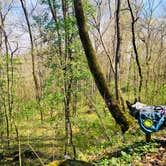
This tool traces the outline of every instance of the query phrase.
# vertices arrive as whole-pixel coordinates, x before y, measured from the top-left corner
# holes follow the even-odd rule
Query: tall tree
[[[115,19],[116,23],[115,22],[116,26],[116,29],[115,34],[116,32],[116,43],[115,58],[115,71],[114,75],[115,79],[115,91],[116,99],[119,100],[119,72],[118,67],[119,69],[120,54],[120,46],[121,42],[120,39],[121,41],[120,36],[120,26],[119,28],[120,20],[120,7],[121,3],[120,0],[117,0],[116,5],[116,21]]]
[[[18,44],[16,48],[11,48],[11,45],[9,41],[9,35],[7,32],[7,28],[5,24],[6,20],[6,18],[11,9],[13,4],[13,0],[7,5],[7,9],[6,12],[3,12],[2,8],[2,4],[0,3],[0,45],[0,54],[5,56],[5,58],[1,60],[4,61],[5,66],[1,68],[1,73],[4,73],[0,76],[1,78],[1,87],[0,85],[1,90],[1,94],[0,96],[3,104],[4,110],[4,114],[6,122],[6,132],[8,145],[9,147],[10,141],[10,130],[12,127],[12,119],[14,122],[13,115],[13,106],[14,102],[13,85],[14,73],[13,60],[13,56],[16,51],[17,51],[18,47]],[[3,66],[3,62],[1,65]]]
[[[141,97],[140,98],[142,88],[143,78],[141,67],[139,59],[139,57],[136,44],[135,28],[135,24],[138,18],[135,18],[134,15],[130,2],[130,0],[127,0],[128,4],[128,6],[130,13],[132,22],[131,23],[132,40],[133,47],[135,55],[136,62],[138,69],[138,71],[140,79],[139,86],[139,91],[138,98],[140,101]]]
[[[46,2],[49,6],[50,11],[51,11],[53,23],[54,25],[54,29],[56,36],[57,42],[56,42],[51,46],[57,49],[57,54],[56,54],[59,60],[59,65],[61,69],[62,73],[63,91],[62,90],[63,98],[63,108],[65,115],[65,155],[70,155],[70,152],[69,147],[72,147],[73,153],[74,158],[76,158],[76,150],[73,142],[72,125],[70,115],[70,106],[72,102],[72,91],[74,80],[73,78],[72,63],[74,59],[73,54],[72,56],[73,52],[71,49],[71,45],[73,44],[73,40],[75,39],[75,34],[74,27],[72,27],[73,11],[73,10],[70,6],[71,2],[70,2],[66,0],[62,0],[59,2],[55,0],[47,0]],[[58,16],[60,15],[61,17]]]
[[[24,14],[28,28],[29,35],[31,47],[31,52],[32,68],[32,73],[35,86],[35,92],[36,100],[38,104],[38,106],[40,106],[40,87],[36,72],[35,58],[34,49],[34,44],[32,32],[30,23],[27,10],[25,4],[25,0],[20,0],[21,4]],[[41,122],[43,119],[43,113],[41,109],[39,107],[40,111],[41,117]]]
[[[69,31],[68,20],[70,18],[69,11],[69,2],[65,1],[67,0],[62,0],[62,8],[63,14],[64,26],[65,36],[64,34],[65,48],[64,56],[65,62],[65,68],[63,73],[64,77],[64,101],[65,119],[65,123],[66,137],[65,152],[65,156],[68,152],[68,146],[71,145],[73,149],[74,159],[76,158],[76,151],[75,147],[73,143],[72,128],[70,116],[70,104],[72,96],[71,97],[72,93],[73,75],[71,66],[72,58],[72,52],[70,48],[70,44],[68,43],[72,42],[72,36],[70,41],[70,39],[69,39],[71,34],[70,33]]]
[[[82,2],[82,0],[74,0],[74,4],[75,12],[76,17],[79,31],[80,38],[85,52],[89,67],[91,72],[93,76],[98,89],[104,100],[110,112],[115,119],[118,124],[120,125],[122,132],[124,132],[129,129],[130,125],[132,122],[128,114],[126,113],[124,113],[119,104],[117,101],[113,99],[113,95],[110,91],[108,85],[104,76],[101,70],[101,68],[96,57],[96,54],[92,45],[92,43],[89,36],[86,23],[85,21],[85,17]]]

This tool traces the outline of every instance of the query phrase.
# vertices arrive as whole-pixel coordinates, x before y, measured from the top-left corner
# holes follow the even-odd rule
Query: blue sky
[[[149,9],[148,1],[149,2],[150,1],[152,5],[153,3],[153,9],[155,9],[154,13],[154,17],[160,17],[164,15],[165,17],[166,15],[166,0],[143,0],[144,5],[147,10]]]
[[[28,46],[29,40],[28,33],[25,32],[25,29],[20,29],[24,27],[20,27],[23,25],[26,27],[25,19],[23,13],[20,2],[20,0],[15,0],[15,4],[8,16],[7,19],[8,29],[9,27],[10,31],[14,31],[13,32],[11,36],[13,41],[15,37],[16,38],[19,40],[19,44],[23,47]],[[145,8],[148,10],[148,1],[152,2],[154,1],[154,7],[158,6],[156,10],[155,9],[154,17],[158,17],[157,18],[164,15],[165,17],[166,15],[166,0],[147,0],[143,0]],[[32,6],[35,6],[37,1],[39,2],[41,0],[26,0],[27,6],[28,11],[30,12],[32,8]],[[0,2],[4,3],[8,1],[4,1],[0,0]],[[8,0],[9,2],[11,1],[9,0]],[[160,1],[160,5],[159,3]]]

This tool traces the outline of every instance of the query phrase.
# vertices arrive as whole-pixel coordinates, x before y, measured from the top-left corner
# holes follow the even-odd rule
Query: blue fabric
[[[163,124],[165,119],[165,113],[163,113],[163,108],[161,107],[150,106],[146,106],[142,108],[139,113],[138,124],[139,122],[140,127],[144,132],[148,133],[157,132]],[[152,125],[147,127],[144,123],[146,120],[152,121],[153,122]]]

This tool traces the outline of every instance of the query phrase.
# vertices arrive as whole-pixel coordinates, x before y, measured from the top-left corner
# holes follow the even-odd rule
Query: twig
[[[28,145],[33,152],[39,160],[42,166],[46,166],[45,165],[39,156],[35,151],[33,147],[29,144]]]
[[[96,106],[92,100],[93,99],[90,99],[87,95],[87,100],[88,98],[89,103],[94,109],[95,113],[96,113],[98,118],[99,118],[101,124],[105,132],[107,140],[111,142],[110,137],[107,132],[107,130],[104,124],[100,115]]]

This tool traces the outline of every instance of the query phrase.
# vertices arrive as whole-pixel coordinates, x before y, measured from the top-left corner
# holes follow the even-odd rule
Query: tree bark
[[[125,114],[123,110],[121,108],[119,104],[116,100],[113,100],[113,96],[110,91],[105,78],[101,70],[101,68],[97,60],[95,51],[94,50],[93,46],[88,33],[86,24],[85,19],[84,12],[82,4],[82,0],[74,0],[74,3],[75,13],[77,21],[79,32],[80,37],[85,53],[88,63],[90,70],[93,76],[98,89],[106,104],[109,109],[110,112],[118,124],[120,125],[122,132],[124,132],[128,130],[132,122],[130,118],[129,114]]]
[[[70,16],[69,15],[69,7],[67,1],[68,0],[61,0],[62,6],[63,17],[64,25],[64,29],[65,33],[64,38],[65,50],[64,55],[65,62],[64,60],[65,67],[63,75],[64,79],[64,101],[65,119],[65,124],[66,138],[65,149],[65,153],[63,154],[67,155],[69,152],[68,147],[71,146],[73,151],[73,159],[76,159],[76,149],[73,140],[73,135],[72,124],[70,116],[70,106],[72,95],[73,74],[73,73],[70,63],[71,65],[72,59],[72,53],[69,46],[69,37],[70,31],[69,33],[69,28],[67,25],[67,20]]]
[[[119,17],[120,13],[120,7],[121,3],[120,0],[118,0],[116,6],[116,27],[115,31],[116,35],[116,43],[115,58],[115,71],[114,75],[115,79],[115,90],[116,100],[119,100],[119,69],[120,53],[120,46],[121,42],[120,39],[121,41],[120,36],[120,29],[119,25],[120,15]]]
[[[40,97],[41,99],[40,91],[40,87],[36,72],[35,58],[34,51],[34,44],[33,39],[32,32],[28,16],[28,13],[25,5],[25,1],[24,0],[20,0],[21,4],[25,17],[28,28],[29,35],[31,47],[31,52],[32,68],[32,73],[35,86],[35,95],[37,103],[39,107],[41,117],[41,121],[43,121],[43,113],[40,106]]]
[[[138,18],[135,19],[133,12],[133,11],[130,4],[130,0],[127,0],[128,4],[128,6],[130,13],[132,21],[131,25],[132,35],[132,42],[135,55],[137,65],[138,69],[139,77],[140,77],[139,88],[139,93],[138,98],[140,102],[141,99],[140,94],[141,96],[142,87],[143,79],[141,66],[139,61],[139,57],[136,44],[135,29],[135,24]]]
[[[57,17],[57,8],[54,0],[51,4],[51,0],[48,0],[49,7],[53,18],[56,26],[56,30],[58,38],[58,48],[60,58],[62,55],[62,47],[61,42],[62,44],[62,38],[60,33],[60,29]]]
[[[28,28],[29,35],[31,47],[31,51],[32,65],[32,72],[35,85],[36,95],[36,99],[38,100],[40,98],[39,85],[36,74],[35,63],[34,48],[34,44],[32,34],[32,32],[28,16],[27,10],[23,1],[24,0],[20,0],[21,4],[25,17]]]
[[[10,82],[9,67],[10,67],[9,64],[9,59],[10,61],[9,55],[8,38],[8,37],[5,30],[5,23],[4,25],[5,18],[2,13],[1,9],[0,8],[0,13],[1,23],[0,28],[2,35],[1,33],[2,37],[1,35],[2,39],[4,36],[5,57],[6,55],[6,64],[5,68],[6,72],[5,80],[7,85],[6,84],[5,88],[7,91],[5,93],[5,94],[3,98],[3,102],[4,102],[3,104],[5,111],[4,113],[6,122],[6,132],[8,141],[7,142],[9,148],[10,142],[10,125],[12,112],[11,107],[11,102],[10,98],[11,100],[10,91]]]

